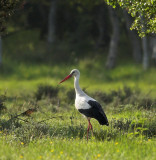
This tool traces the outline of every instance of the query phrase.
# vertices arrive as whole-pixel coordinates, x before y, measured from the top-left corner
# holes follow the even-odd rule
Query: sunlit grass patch
[[[95,141],[95,139],[91,140],[88,143],[86,140],[72,139],[73,140],[65,139],[53,139],[53,145],[49,144],[49,141],[52,139],[46,138],[48,139],[43,139],[29,143],[29,145],[21,147],[13,146],[8,143],[4,143],[6,141],[3,139],[1,139],[0,145],[4,144],[3,145],[3,147],[0,153],[5,152],[6,153],[5,158],[18,159],[22,158],[31,160],[40,158],[45,159],[51,159],[55,158],[64,159],[76,159],[80,160],[87,159],[111,159],[125,159],[125,157],[128,159],[139,159],[137,160],[146,159],[150,159],[154,160],[155,154],[155,142],[151,140],[150,144],[145,141],[138,145],[138,141],[134,139],[133,141],[123,138],[119,140],[119,144],[117,145],[112,141],[105,141],[103,142]]]

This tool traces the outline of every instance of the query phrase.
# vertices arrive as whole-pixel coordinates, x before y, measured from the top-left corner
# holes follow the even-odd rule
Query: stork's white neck
[[[79,85],[79,81],[80,75],[76,75],[78,76],[74,76],[74,86],[76,94],[77,95],[81,95],[85,94],[81,89]]]

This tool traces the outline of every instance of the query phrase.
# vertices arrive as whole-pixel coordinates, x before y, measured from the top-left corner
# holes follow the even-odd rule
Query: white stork
[[[90,97],[82,91],[79,85],[79,82],[80,74],[79,70],[75,69],[73,69],[68,76],[63,79],[59,84],[65,81],[73,76],[74,76],[74,86],[76,94],[75,102],[75,106],[78,111],[82,114],[85,115],[88,121],[87,138],[88,141],[88,135],[90,128],[92,131],[92,135],[93,133],[93,129],[92,125],[90,121],[91,118],[95,118],[99,123],[101,125],[109,125],[107,118],[100,104],[94,99]]]

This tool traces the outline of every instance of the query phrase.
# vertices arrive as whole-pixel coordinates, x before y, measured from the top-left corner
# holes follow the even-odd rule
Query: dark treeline
[[[39,39],[45,42],[47,50],[44,52],[51,54],[51,51],[55,49],[60,47],[60,44],[64,43],[64,46],[68,46],[70,49],[69,53],[64,52],[64,54],[74,55],[76,57],[89,55],[93,56],[99,54],[103,54],[106,59],[106,67],[110,69],[115,67],[117,62],[121,56],[129,58],[132,57],[135,62],[143,64],[144,69],[148,68],[150,63],[156,63],[156,37],[145,37],[141,39],[133,29],[133,31],[129,30],[133,20],[126,10],[123,10],[118,7],[114,9],[106,4],[104,1],[99,0],[99,1],[90,3],[87,1],[84,3],[78,1],[62,0],[35,0],[31,1],[23,1],[19,8],[17,9],[15,13],[8,22],[8,25],[15,27],[13,32],[18,32],[21,30],[28,30],[39,29]],[[56,56],[52,57],[57,59]]]

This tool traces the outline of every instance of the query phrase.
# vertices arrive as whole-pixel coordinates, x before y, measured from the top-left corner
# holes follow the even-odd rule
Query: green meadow
[[[156,158],[156,84],[156,68],[152,67],[147,71],[143,71],[141,65],[122,60],[115,69],[111,70],[105,69],[104,57],[99,55],[94,58],[82,58],[75,62],[61,62],[57,64],[57,62],[33,62],[33,58],[39,56],[33,55],[34,51],[35,45],[41,46],[38,50],[39,55],[42,59],[42,44],[35,44],[35,39],[33,36],[34,44],[26,38],[24,42],[28,49],[17,47],[17,51],[13,51],[12,56],[10,53],[16,43],[18,45],[18,34],[16,36],[16,42],[10,43],[15,37],[5,39],[4,48],[4,55],[3,64],[0,69],[0,156],[0,160],[35,160],[39,159],[48,160],[52,159],[56,160],[60,159],[65,160],[120,160],[155,160]],[[91,120],[94,131],[94,136],[90,134],[88,142],[86,137],[87,129],[87,120],[75,109],[74,104],[75,95],[73,85],[73,79],[70,79],[62,84],[58,85],[61,80],[70,73],[73,68],[79,69],[81,73],[80,81],[80,85],[83,90],[100,102],[109,120],[109,126],[100,126],[96,120]],[[30,62],[23,59],[26,54],[20,51],[27,50],[31,53],[29,58],[32,58]],[[26,111],[32,108],[36,110],[31,114],[22,114]],[[16,55],[16,52],[20,52],[22,55]]]

